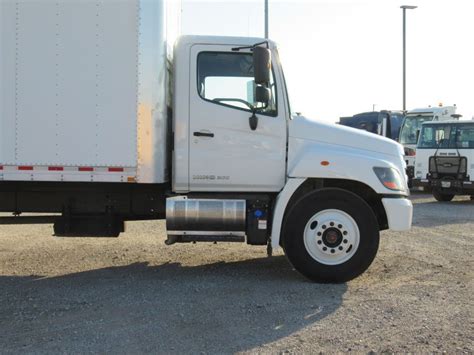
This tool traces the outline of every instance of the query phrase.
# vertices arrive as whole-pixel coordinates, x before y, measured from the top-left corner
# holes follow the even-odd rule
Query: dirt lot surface
[[[51,226],[0,226],[0,353],[82,353],[86,352],[115,353],[211,353],[258,352],[262,353],[367,352],[427,352],[474,353],[474,275],[472,250],[474,245],[474,201],[459,197],[450,203],[437,203],[428,195],[414,195],[415,213],[413,230],[408,233],[383,232],[378,256],[366,274],[346,284],[324,285],[310,283],[293,270],[281,252],[267,259],[265,248],[234,244],[164,245],[164,226],[162,222],[140,222],[127,224],[127,232],[117,239],[62,239],[51,237]]]

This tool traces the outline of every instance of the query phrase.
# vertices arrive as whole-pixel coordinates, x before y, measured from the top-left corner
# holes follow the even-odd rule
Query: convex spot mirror
[[[253,55],[254,75],[255,83],[258,85],[266,85],[270,82],[271,60],[271,53],[269,49],[262,47],[258,46],[253,49]]]

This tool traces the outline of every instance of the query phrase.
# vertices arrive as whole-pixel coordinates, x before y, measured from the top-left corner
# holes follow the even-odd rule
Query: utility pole
[[[265,32],[264,36],[267,40],[268,38],[268,4],[268,0],[264,0],[264,18],[265,26],[264,24],[265,29],[264,32]]]
[[[403,5],[399,7],[403,10],[403,112],[406,112],[406,10],[409,9],[415,9],[418,7],[416,6],[407,5]]]

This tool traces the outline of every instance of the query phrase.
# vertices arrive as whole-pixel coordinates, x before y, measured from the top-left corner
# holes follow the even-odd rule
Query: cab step
[[[184,243],[205,242],[245,242],[245,235],[234,235],[230,234],[224,235],[195,235],[187,234],[185,235],[169,235],[165,243],[167,245],[171,245],[177,243]]]

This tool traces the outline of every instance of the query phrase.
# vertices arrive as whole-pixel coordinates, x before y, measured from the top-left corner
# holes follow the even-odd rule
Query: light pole
[[[407,5],[403,5],[399,7],[403,10],[403,112],[406,112],[406,10],[409,9],[415,9],[418,7],[416,6]]]
[[[264,3],[264,14],[265,28],[264,32],[265,32],[264,36],[267,40],[268,38],[268,0],[265,0]]]

